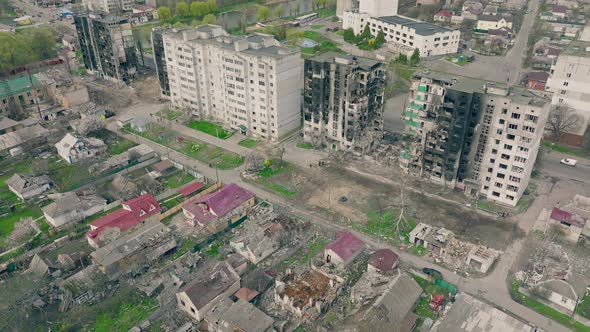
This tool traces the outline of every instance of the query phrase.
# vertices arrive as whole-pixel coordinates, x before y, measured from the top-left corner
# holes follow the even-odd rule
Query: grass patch
[[[208,249],[201,252],[205,255],[211,257],[219,257],[221,254],[219,249],[222,245],[222,242],[218,241],[212,243]]]
[[[131,141],[126,139],[121,138],[116,141],[108,146],[108,153],[112,155],[116,155],[121,154],[126,151],[135,146],[136,145],[135,143]]]
[[[151,312],[155,310],[157,306],[157,298],[146,298],[134,303],[124,303],[120,305],[114,310],[105,312],[98,316],[90,330],[95,332],[110,331],[127,331],[134,326],[147,318]]]
[[[208,164],[221,170],[226,170],[234,168],[242,164],[243,160],[242,156],[225,150],[217,146],[207,144],[197,140],[179,140],[176,133],[164,127],[155,125],[145,132],[136,132],[125,126],[125,130],[147,139],[168,147],[187,156]]]
[[[343,52],[339,47],[340,44],[336,42],[331,39],[324,36],[316,31],[312,31],[306,30],[308,31],[304,31],[304,37],[313,40],[319,44],[315,46],[310,48],[301,48],[301,52],[302,56],[307,57],[315,55],[324,52],[328,51],[332,51],[341,53]]]
[[[221,139],[225,139],[231,136],[233,133],[224,129],[221,125],[215,124],[207,121],[195,120],[191,120],[187,126],[191,128]]]
[[[277,183],[263,182],[262,185],[280,195],[286,198],[292,198],[296,196],[297,196],[298,192],[293,190],[282,184]]]
[[[569,315],[560,312],[524,294],[519,291],[519,282],[515,280],[511,282],[510,290],[510,294],[514,301],[526,306],[542,315],[578,332],[590,332],[590,328],[577,321],[573,321]]]
[[[430,281],[415,275],[413,275],[414,280],[417,282],[424,291],[424,293],[420,299],[414,311],[417,315],[423,318],[427,318],[436,319],[438,313],[430,309],[429,305],[431,300],[431,296],[438,294],[444,295],[446,300],[448,300],[448,290],[435,285]]]
[[[336,8],[322,8],[317,11],[319,17],[322,18],[327,18],[336,15]]]
[[[162,179],[162,182],[165,188],[172,189],[177,188],[190,182],[194,180],[195,178],[191,175],[182,171],[178,171],[168,175]]]
[[[569,147],[555,143],[546,141],[542,142],[543,147],[552,151],[558,152],[566,154],[573,156],[584,158],[588,158],[589,154],[580,149]]]
[[[316,25],[311,25],[310,28],[316,30],[321,29],[325,27],[325,25],[318,24]]]
[[[587,319],[590,319],[590,292],[587,291],[585,295],[580,301],[576,309],[576,313],[581,316]]]
[[[156,114],[161,117],[171,121],[175,120],[180,117],[183,113],[184,112],[176,110],[170,109],[163,109]]]
[[[313,144],[308,142],[299,142],[301,143],[297,143],[296,147],[303,149],[311,150],[315,148]]]
[[[282,161],[275,165],[273,164],[266,166],[263,170],[258,173],[259,176],[263,178],[268,178],[281,173],[287,170],[291,170],[291,166],[288,162]]]
[[[260,141],[251,138],[247,138],[242,140],[237,144],[243,147],[249,148],[253,148],[256,147],[259,142]]]
[[[462,57],[447,57],[446,60],[452,63],[457,65],[462,66],[466,65],[468,62],[466,57],[464,56]],[[458,61],[457,62],[453,62],[453,59],[458,59]]]
[[[50,156],[48,159],[48,175],[59,188],[60,193],[73,190],[79,187],[94,181],[94,176],[91,175],[88,170],[88,164],[84,162],[70,164],[58,156]]]
[[[397,216],[394,215],[392,211],[385,211],[381,213],[374,211],[368,211],[366,214],[368,219],[366,224],[354,223],[352,227],[373,237],[386,239],[398,244],[401,241],[400,236],[404,239],[404,243],[408,241],[409,233],[416,225],[415,221],[409,220],[405,226],[400,229],[400,234],[398,235],[395,223],[397,222]]]
[[[21,247],[13,251],[8,254],[4,255],[0,257],[0,263],[2,263],[6,262],[23,254],[27,251],[26,250],[24,247]]]
[[[413,73],[419,68],[415,67],[396,63],[394,66],[394,70],[397,75],[407,81],[411,81],[411,80]]]
[[[480,198],[477,203],[477,207],[482,210],[487,211],[494,213],[499,213],[505,211],[501,207],[497,205],[492,201],[488,200],[484,198]]]

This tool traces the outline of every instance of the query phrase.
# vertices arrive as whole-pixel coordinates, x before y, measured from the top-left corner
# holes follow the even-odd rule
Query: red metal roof
[[[123,231],[131,228],[142,221],[160,212],[161,208],[154,196],[150,194],[145,194],[123,203],[123,208],[117,210],[90,223],[91,229],[87,234],[87,238],[94,239],[107,228],[117,228]]]
[[[441,16],[448,17],[452,17],[452,13],[451,13],[447,10],[441,10],[434,15],[436,16]]]
[[[582,228],[586,225],[586,220],[580,216],[560,209],[558,208],[553,208],[552,212],[551,213],[551,219],[558,220],[556,221],[564,222],[577,227]]]
[[[363,241],[358,238],[350,232],[339,232],[336,237],[336,239],[329,243],[325,248],[325,250],[329,249],[337,255],[344,261],[346,261],[356,254],[364,245]]]
[[[193,182],[183,187],[178,189],[177,192],[186,197],[187,196],[194,193],[204,187],[204,184],[200,182],[196,181]]]
[[[369,264],[381,271],[391,271],[394,267],[398,261],[398,255],[389,249],[378,249],[372,256],[369,262]]]
[[[244,287],[234,294],[238,299],[242,299],[248,302],[249,302],[255,298],[257,295],[258,297],[259,292],[256,291],[249,288]]]
[[[222,217],[248,200],[254,197],[254,194],[242,188],[235,184],[229,184],[221,189],[220,191],[208,194],[200,198],[190,202],[183,207],[194,215],[195,215],[195,219],[203,223]]]
[[[563,13],[565,14],[568,8],[562,5],[554,5],[552,9],[552,12],[555,13]]]

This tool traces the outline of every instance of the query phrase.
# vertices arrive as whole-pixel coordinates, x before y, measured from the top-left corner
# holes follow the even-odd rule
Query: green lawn
[[[342,53],[343,51],[338,47],[340,44],[324,36],[316,31],[311,31],[307,30],[309,31],[304,31],[304,37],[315,41],[319,44],[315,47],[307,48],[301,48],[302,56],[311,56],[327,51],[331,51],[338,52]]]
[[[303,149],[311,150],[315,148],[313,144],[308,142],[299,142],[301,143],[297,143],[296,147]]]
[[[94,176],[88,171],[88,165],[85,165],[83,162],[79,163],[70,164],[58,156],[50,156],[48,159],[48,175],[58,187],[60,192],[64,192],[73,190],[94,180]]]
[[[125,130],[165,146],[171,149],[179,152],[187,156],[201,161],[221,170],[225,170],[235,168],[243,163],[243,158],[239,155],[225,150],[217,146],[207,144],[197,140],[190,140],[186,139],[179,141],[178,134],[162,126],[155,125],[145,132],[135,132],[128,127]]]
[[[191,128],[221,139],[225,139],[231,136],[234,133],[227,131],[220,125],[206,121],[192,120],[186,125]]]
[[[397,219],[397,215],[390,211],[385,211],[381,213],[374,211],[367,211],[366,214],[368,219],[366,224],[354,223],[352,227],[373,237],[382,238],[392,241],[396,243],[399,242],[396,226]],[[408,234],[416,225],[415,221],[411,220],[407,220],[407,225],[400,230],[400,235],[407,240]]]
[[[163,186],[169,189],[172,189],[180,187],[194,180],[195,178],[191,175],[180,170],[166,176],[162,179]]]
[[[587,292],[585,296],[581,299],[576,309],[576,313],[586,318],[586,319],[590,319],[590,293]]]
[[[394,66],[394,70],[397,75],[407,81],[410,81],[414,72],[418,69],[417,67],[405,65],[397,63]]]
[[[542,144],[544,148],[554,151],[574,156],[579,157],[586,158],[590,158],[590,154],[580,149],[575,148],[566,146],[551,142],[545,141],[543,141]]]
[[[96,332],[127,331],[134,326],[140,323],[148,317],[150,313],[156,309],[158,304],[156,298],[146,298],[144,299],[138,299],[136,301],[131,301],[128,303],[121,304],[114,310],[104,312],[98,316],[90,330]]]
[[[454,64],[462,66],[466,65],[468,62],[466,57],[464,57],[461,59],[457,58],[459,57],[447,57],[446,60]],[[457,62],[453,62],[453,59],[460,59]]]
[[[317,24],[319,25],[311,25],[310,28],[316,30],[321,29],[325,27],[325,25]]]
[[[335,7],[333,8],[323,8],[318,10],[317,12],[320,18],[325,18],[330,17],[336,15],[336,9]]]
[[[297,196],[298,192],[290,188],[285,185],[279,183],[275,183],[267,181],[264,181],[260,183],[267,188],[271,190],[277,194],[286,198],[292,198],[296,196]]]
[[[275,162],[270,164],[272,165],[267,166],[261,171],[258,174],[260,177],[265,178],[271,177],[278,174],[282,173],[286,171],[291,171],[292,169],[292,165],[287,162],[283,161],[281,162]]]
[[[448,300],[448,291],[440,287],[435,285],[430,281],[414,275],[413,276],[417,283],[421,286],[424,291],[424,296],[420,298],[420,299],[414,311],[417,315],[423,318],[427,318],[436,319],[437,313],[429,308],[429,305],[431,300],[431,296],[438,294],[444,295],[446,300]]]
[[[237,144],[239,145],[248,148],[252,148],[256,147],[259,142],[259,141],[249,138],[247,138],[242,140]]]
[[[510,294],[514,300],[528,307],[542,315],[551,319],[577,332],[590,332],[590,326],[587,326],[577,321],[572,322],[571,317],[568,315],[560,312],[538,301],[519,292],[519,281],[512,281],[510,289]]]
[[[108,153],[113,155],[117,155],[122,153],[128,150],[136,145],[135,143],[129,140],[123,138],[119,138],[118,140],[113,143],[111,143],[108,147]]]
[[[207,250],[203,250],[202,253],[207,256],[212,257],[219,257],[221,253],[220,253],[219,249],[222,245],[222,242],[220,241],[215,241],[217,242],[213,242]]]
[[[183,113],[182,111],[170,109],[164,109],[160,111],[157,114],[161,117],[171,121],[174,120],[175,120],[180,117]]]

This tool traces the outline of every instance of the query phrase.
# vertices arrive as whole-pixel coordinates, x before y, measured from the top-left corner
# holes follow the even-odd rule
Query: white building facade
[[[299,51],[284,47],[271,36],[259,34],[243,37],[231,36],[219,26],[207,25],[195,29],[177,30],[173,29],[165,32],[163,37],[171,100],[172,104],[179,108],[189,110],[196,116],[218,122],[229,128],[245,131],[250,135],[274,141],[300,127],[300,91],[302,84],[302,64]]]
[[[552,102],[554,106],[564,105],[575,110],[581,120],[579,126],[570,133],[581,138],[588,126],[590,119],[590,42],[578,41],[573,41],[559,56],[556,62],[551,69],[551,74],[546,85],[546,90],[553,93]]]
[[[343,15],[343,29],[352,28],[355,34],[360,34],[368,23],[372,35],[375,36],[383,30],[386,41],[412,50],[417,48],[420,52],[420,56],[424,57],[457,53],[460,37],[460,31],[398,15],[390,16],[373,17],[367,14],[350,11],[346,11]]]

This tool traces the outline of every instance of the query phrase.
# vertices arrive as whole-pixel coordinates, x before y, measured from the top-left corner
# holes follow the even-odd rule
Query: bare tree
[[[405,176],[401,184],[400,193],[400,212],[398,217],[395,223],[396,230],[398,234],[398,237],[402,238],[401,237],[401,230],[407,228],[408,226],[408,222],[404,214],[405,205],[404,196],[405,187],[407,179]]]
[[[247,169],[252,172],[257,172],[261,171],[264,167],[264,157],[257,151],[253,151],[246,155],[245,160]]]
[[[579,127],[580,118],[575,112],[575,111],[566,105],[560,105],[555,107],[551,110],[547,121],[546,128],[550,132],[553,139],[558,141],[563,133],[575,130]]]

